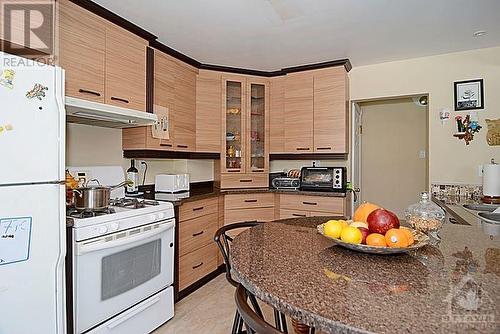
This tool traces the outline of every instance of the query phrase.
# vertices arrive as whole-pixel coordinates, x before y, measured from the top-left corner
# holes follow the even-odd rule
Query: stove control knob
[[[109,229],[105,226],[99,226],[97,229],[99,234],[105,234],[108,230]]]
[[[117,231],[119,228],[119,224],[117,223],[111,223],[109,227],[110,230],[113,231]]]

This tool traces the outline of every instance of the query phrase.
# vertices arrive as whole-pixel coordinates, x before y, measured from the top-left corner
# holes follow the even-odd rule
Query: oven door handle
[[[155,297],[155,298],[149,301],[145,304],[135,309],[131,310],[127,313],[125,313],[121,316],[120,316],[115,320],[107,325],[106,327],[110,330],[114,328],[123,323],[129,319],[140,313],[159,302],[161,298],[159,297]]]
[[[137,242],[154,236],[163,233],[163,232],[172,228],[175,226],[175,222],[171,221],[155,229],[147,232],[143,232],[139,234],[132,236],[128,237],[124,237],[114,241],[102,242],[104,243],[89,244],[85,245],[85,244],[78,245],[76,253],[77,256],[96,251],[113,248],[128,244],[133,242]]]

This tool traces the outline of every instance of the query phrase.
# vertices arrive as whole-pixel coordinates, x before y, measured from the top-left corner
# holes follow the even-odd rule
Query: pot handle
[[[127,181],[124,181],[116,185],[110,187],[110,190],[113,190],[124,186],[133,184],[133,182],[129,180],[125,180]]]
[[[82,198],[82,192],[76,189],[73,189],[73,193],[77,193],[80,198]]]
[[[87,181],[85,185],[86,188],[90,182],[96,182],[99,186],[101,185],[98,179],[91,179]]]

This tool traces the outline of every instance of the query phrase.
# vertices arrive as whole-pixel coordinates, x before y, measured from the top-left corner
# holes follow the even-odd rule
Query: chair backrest
[[[230,250],[230,248],[233,238],[226,233],[240,228],[251,227],[258,225],[263,223],[255,221],[252,222],[248,222],[234,223],[226,225],[222,227],[217,230],[214,236],[214,240],[217,244],[220,250],[223,257],[226,269],[226,278],[229,282],[231,284],[236,287],[238,284],[231,276]]]
[[[238,312],[243,320],[246,326],[247,330],[250,334],[256,333],[261,334],[283,334],[283,333],[268,323],[262,318],[258,316],[256,312],[251,308],[247,301],[248,293],[246,289],[239,283],[235,292],[235,301],[237,306]]]

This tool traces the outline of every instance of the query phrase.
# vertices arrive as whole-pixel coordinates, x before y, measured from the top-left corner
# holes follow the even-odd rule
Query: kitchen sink
[[[500,224],[500,213],[484,212],[479,212],[478,214],[479,216],[488,220],[491,221],[499,222]]]
[[[500,207],[500,206],[496,205],[488,204],[466,204],[462,206],[468,209],[475,211],[492,212],[498,208]]]

